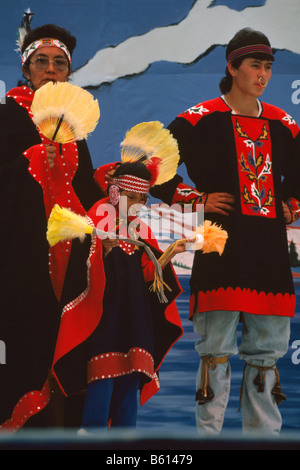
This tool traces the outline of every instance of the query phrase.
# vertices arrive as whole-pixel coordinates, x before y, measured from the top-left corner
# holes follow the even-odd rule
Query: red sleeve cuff
[[[208,195],[203,192],[199,192],[193,188],[181,182],[177,187],[172,200],[172,204],[188,205],[192,205],[193,211],[196,211],[196,204],[205,204]]]
[[[292,217],[292,219],[291,224],[298,220],[300,216],[300,203],[297,199],[293,198],[289,198],[289,199],[285,201],[291,213]]]
[[[99,167],[95,170],[94,174],[94,178],[97,183],[105,195],[106,193],[107,195],[108,184],[108,180],[107,182],[106,177],[107,173],[115,169],[118,164],[119,166],[120,162],[116,162],[114,163],[110,163]]]

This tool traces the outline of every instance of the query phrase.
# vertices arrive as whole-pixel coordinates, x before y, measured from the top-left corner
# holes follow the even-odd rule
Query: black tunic
[[[300,186],[300,138],[299,129],[294,120],[283,111],[273,106],[262,103],[261,114],[256,118],[235,115],[221,97],[200,104],[181,114],[170,124],[169,128],[179,144],[181,160],[186,166],[189,176],[195,185],[200,201],[204,202],[208,193],[225,192],[235,195],[235,211],[227,217],[216,213],[205,213],[205,218],[222,226],[228,233],[228,239],[223,255],[196,253],[191,278],[191,316],[196,309],[200,312],[216,310],[244,311],[255,314],[293,316],[295,305],[294,287],[289,261],[286,228],[281,201],[288,203],[295,214],[299,214]],[[177,175],[171,182],[152,191],[152,195],[160,198],[168,203],[187,202],[182,195],[182,179]]]

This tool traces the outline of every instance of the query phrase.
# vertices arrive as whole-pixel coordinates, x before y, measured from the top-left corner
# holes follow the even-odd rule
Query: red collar
[[[18,104],[26,109],[31,114],[30,110],[34,95],[34,93],[31,89],[26,86],[21,86],[23,87],[17,87],[12,89],[7,93],[7,97],[12,97]]]

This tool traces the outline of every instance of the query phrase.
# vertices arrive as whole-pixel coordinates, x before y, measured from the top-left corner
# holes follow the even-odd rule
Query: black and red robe
[[[1,251],[0,274],[0,340],[4,342],[6,350],[6,363],[0,365],[0,430],[18,430],[33,417],[37,418],[49,403],[51,394],[48,377],[52,362],[60,318],[59,303],[71,246],[70,241],[50,249],[46,239],[47,221],[53,205],[57,203],[83,214],[103,195],[93,177],[94,172],[89,152],[85,141],[76,142],[61,146],[57,145],[57,155],[54,168],[50,170],[44,145],[49,143],[48,139],[40,133],[33,122],[30,109],[34,93],[27,86],[12,89],[7,95],[6,104],[0,105],[0,176],[1,222],[0,241]],[[43,418],[36,426],[46,424]]]

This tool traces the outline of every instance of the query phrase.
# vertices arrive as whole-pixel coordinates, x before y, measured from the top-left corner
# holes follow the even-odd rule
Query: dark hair
[[[23,53],[28,46],[33,42],[39,39],[46,38],[54,38],[59,40],[64,43],[67,47],[72,56],[73,51],[76,46],[76,38],[67,30],[56,25],[52,24],[47,24],[42,26],[41,26],[31,30],[27,33],[25,37],[22,45],[21,52]]]
[[[36,28],[29,31],[26,35],[23,42],[21,49],[22,54],[29,45],[35,41],[39,39],[46,38],[52,38],[57,39],[64,43],[68,49],[71,56],[76,46],[76,38],[67,30],[53,24],[48,24]],[[27,60],[23,66],[26,68],[28,67]]]
[[[147,181],[151,181],[151,175],[147,168],[145,164],[138,162],[125,162],[118,166],[115,172],[114,173],[113,177],[117,177],[125,175],[129,175],[138,177]]]
[[[259,44],[263,44],[271,47],[268,39],[263,33],[254,30],[250,28],[244,28],[236,33],[236,34],[231,40],[228,44],[226,50],[226,60],[230,53],[242,47],[250,45]],[[253,57],[259,60],[274,60],[274,56],[267,53],[260,52],[256,52],[247,54],[232,61],[232,66],[237,70],[245,58]],[[225,75],[220,82],[219,87],[222,94],[226,94],[231,90],[232,84],[232,77],[228,70],[226,66]]]

